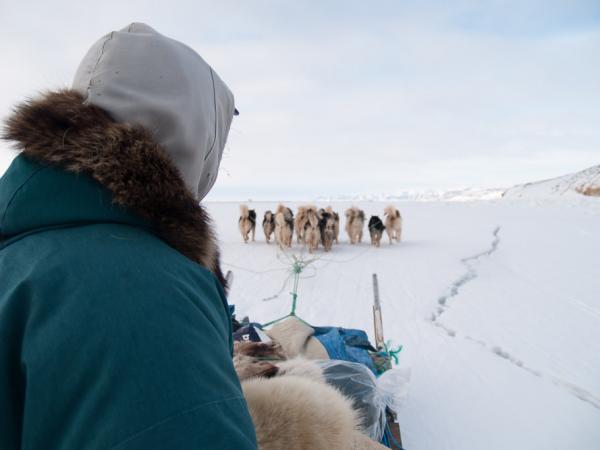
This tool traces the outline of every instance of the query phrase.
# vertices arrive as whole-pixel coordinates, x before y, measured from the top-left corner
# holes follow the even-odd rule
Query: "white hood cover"
[[[123,29],[106,35],[93,45],[80,64],[73,81],[73,88],[84,95],[87,102],[100,107],[107,111],[115,121],[140,124],[153,133],[155,140],[162,145],[178,169],[188,189],[200,200],[206,195],[215,182],[220,162],[235,109],[233,94],[212,69],[195,51],[183,44],[160,34],[146,24],[134,23]]]

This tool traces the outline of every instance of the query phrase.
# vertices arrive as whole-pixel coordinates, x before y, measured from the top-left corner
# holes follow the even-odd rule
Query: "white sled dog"
[[[402,241],[401,240],[402,226],[402,218],[400,212],[395,207],[390,205],[384,209],[385,222],[385,226],[389,239],[390,244],[392,244],[394,239],[398,242]]]
[[[275,215],[269,210],[265,212],[262,225],[266,241],[268,245],[270,242],[271,236],[275,231]]]
[[[315,206],[309,206],[305,208],[306,220],[304,224],[303,233],[303,239],[309,250],[309,253],[313,253],[318,247],[319,243],[321,240],[321,236],[319,224],[320,220],[320,216]],[[299,230],[297,227],[297,234]]]
[[[350,239],[350,244],[356,244],[362,241],[363,228],[364,228],[365,212],[356,207],[352,207],[345,211],[346,219],[346,224],[345,228],[348,235]]]
[[[281,203],[276,210],[275,221],[275,238],[281,249],[285,247],[291,247],[294,227],[294,219],[292,210],[286,207]]]
[[[239,228],[243,239],[245,243],[248,243],[250,232],[252,235],[252,241],[255,241],[256,215],[255,210],[249,210],[248,205],[240,205]]]

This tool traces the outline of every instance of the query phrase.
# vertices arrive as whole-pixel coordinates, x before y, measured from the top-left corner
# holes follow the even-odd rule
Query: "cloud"
[[[600,113],[600,62],[596,56],[600,48],[600,9],[595,2],[535,2],[440,2],[380,2],[377,8],[363,2],[179,2],[176,6],[154,3],[144,9],[141,2],[129,3],[121,9],[106,7],[96,15],[83,5],[64,15],[53,12],[57,6],[39,12],[26,33],[18,26],[30,12],[22,6],[0,20],[1,37],[14,32],[11,39],[0,39],[0,50],[12,71],[0,79],[0,114],[21,97],[47,85],[68,84],[81,55],[97,37],[134,19],[146,21],[164,33],[188,43],[206,58],[233,89],[241,115],[234,121],[215,194],[251,196],[254,189],[276,198],[280,193],[315,192],[326,195],[355,191],[392,191],[411,187],[438,188],[469,185],[500,186],[565,173],[598,163],[600,132],[596,123]]]

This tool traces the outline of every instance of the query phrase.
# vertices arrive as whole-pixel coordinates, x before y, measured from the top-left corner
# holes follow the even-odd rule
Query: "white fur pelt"
[[[353,448],[359,421],[350,401],[332,387],[322,382],[304,376],[288,375],[269,378],[252,378],[243,382],[242,387],[255,428],[259,450],[347,450]]]
[[[278,369],[277,376],[298,376],[310,379],[317,382],[326,383],[322,368],[314,362],[302,357],[297,357],[295,358],[276,363]]]

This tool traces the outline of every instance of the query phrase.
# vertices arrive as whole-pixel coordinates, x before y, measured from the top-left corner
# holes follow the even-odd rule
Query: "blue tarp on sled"
[[[373,373],[378,374],[373,361],[368,352],[369,350],[376,351],[369,342],[368,337],[365,331],[356,329],[348,329],[337,327],[313,327],[315,331],[314,337],[318,339],[325,348],[330,358],[334,360],[340,360],[360,363],[366,365]]]

